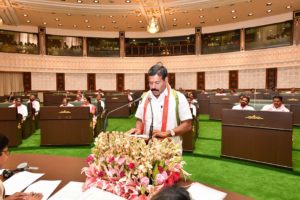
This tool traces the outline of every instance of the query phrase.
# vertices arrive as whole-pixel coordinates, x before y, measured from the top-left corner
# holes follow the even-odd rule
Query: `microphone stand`
[[[149,96],[149,100],[151,112],[151,123],[149,133],[149,139],[151,139],[153,134],[153,120],[154,122],[153,117],[153,110],[151,100],[151,99]]]
[[[104,122],[103,125],[103,129],[101,129],[105,132],[106,132],[107,124],[108,116],[112,113],[121,109],[125,107],[128,107],[129,105],[139,101],[143,98],[141,97],[137,98],[137,99],[126,104],[116,108],[108,112],[105,116]]]

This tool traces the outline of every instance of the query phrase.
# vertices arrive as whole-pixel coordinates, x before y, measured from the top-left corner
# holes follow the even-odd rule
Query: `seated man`
[[[12,195],[6,198],[5,197],[4,185],[3,184],[1,178],[0,181],[0,200],[18,200],[22,199],[31,200],[41,200],[43,196],[42,194],[36,193],[23,193],[19,192]],[[9,141],[7,137],[2,134],[0,134],[0,163],[1,175],[2,175],[4,170],[2,170],[3,166],[7,160],[9,155],[8,145]]]
[[[223,88],[219,89],[221,88],[217,88],[217,92],[216,92],[215,96],[226,96],[226,94]]]
[[[77,94],[76,97],[76,98],[75,102],[79,102],[84,101],[84,100],[81,94]]]
[[[100,112],[101,114],[101,109],[103,111],[105,108],[105,104],[103,100],[102,99],[102,95],[101,94],[97,94],[96,99],[97,104],[96,115],[98,116]]]
[[[17,107],[17,110],[18,114],[21,114],[23,118],[22,121],[25,121],[27,116],[28,116],[28,111],[26,106],[21,103],[21,99],[19,98],[17,98],[15,102],[14,106],[13,106],[12,105],[8,107],[12,107]]]
[[[192,100],[194,99],[191,98],[186,99],[188,100],[189,105],[193,118],[196,118],[197,114],[197,112],[195,111],[197,111],[196,107],[193,103]]]
[[[287,91],[286,94],[295,94],[296,93],[296,89],[294,87],[289,90],[291,91]]]
[[[283,100],[281,96],[274,96],[273,99],[273,104],[267,105],[266,105],[260,110],[265,111],[270,111],[285,112],[289,112],[289,111],[283,104]]]
[[[254,108],[250,106],[248,106],[249,102],[250,102],[250,98],[247,96],[241,96],[240,99],[240,103],[239,105],[233,106],[233,108],[231,109],[236,110],[250,110],[254,111]]]
[[[39,101],[37,101],[34,95],[30,95],[29,99],[27,103],[32,103],[32,106],[35,110],[35,115],[39,115],[38,114],[40,110],[40,105]]]
[[[70,104],[67,98],[64,98],[62,101],[62,105],[61,103],[60,107],[74,107],[74,105]]]

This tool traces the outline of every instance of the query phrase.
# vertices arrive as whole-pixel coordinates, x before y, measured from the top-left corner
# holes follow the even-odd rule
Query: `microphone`
[[[151,97],[148,98],[149,102],[151,111],[151,123],[149,133],[149,138],[152,138],[153,132],[153,121],[154,123],[153,116],[153,110],[151,101]]]
[[[108,116],[112,113],[121,109],[125,107],[128,107],[129,105],[139,101],[143,98],[141,97],[140,97],[136,99],[135,100],[130,102],[126,104],[116,108],[108,112],[105,117],[103,125],[103,132],[106,132]]]
[[[20,163],[17,167],[16,169],[12,170],[3,170],[2,175],[3,176],[5,180],[9,178],[15,174],[16,173],[23,171],[29,171],[36,170],[40,169],[37,167],[33,167],[29,166],[29,164],[25,162],[24,163]]]

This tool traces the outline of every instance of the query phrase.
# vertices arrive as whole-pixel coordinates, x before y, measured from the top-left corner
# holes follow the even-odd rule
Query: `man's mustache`
[[[160,91],[156,89],[155,89],[151,89],[151,91]]]

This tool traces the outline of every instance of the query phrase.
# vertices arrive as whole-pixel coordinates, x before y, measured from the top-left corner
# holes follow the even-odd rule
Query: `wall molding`
[[[287,46],[289,47],[284,47],[265,49],[261,50],[243,51],[228,53],[204,55],[175,56],[165,57],[110,57],[101,58],[87,57],[76,57],[54,56],[30,55],[7,53],[0,53],[0,71],[33,72],[69,73],[147,73],[147,71],[151,66],[160,61],[168,68],[169,72],[175,73],[182,72],[218,71],[238,70],[249,69],[272,68],[295,67],[300,66],[300,46]]]

